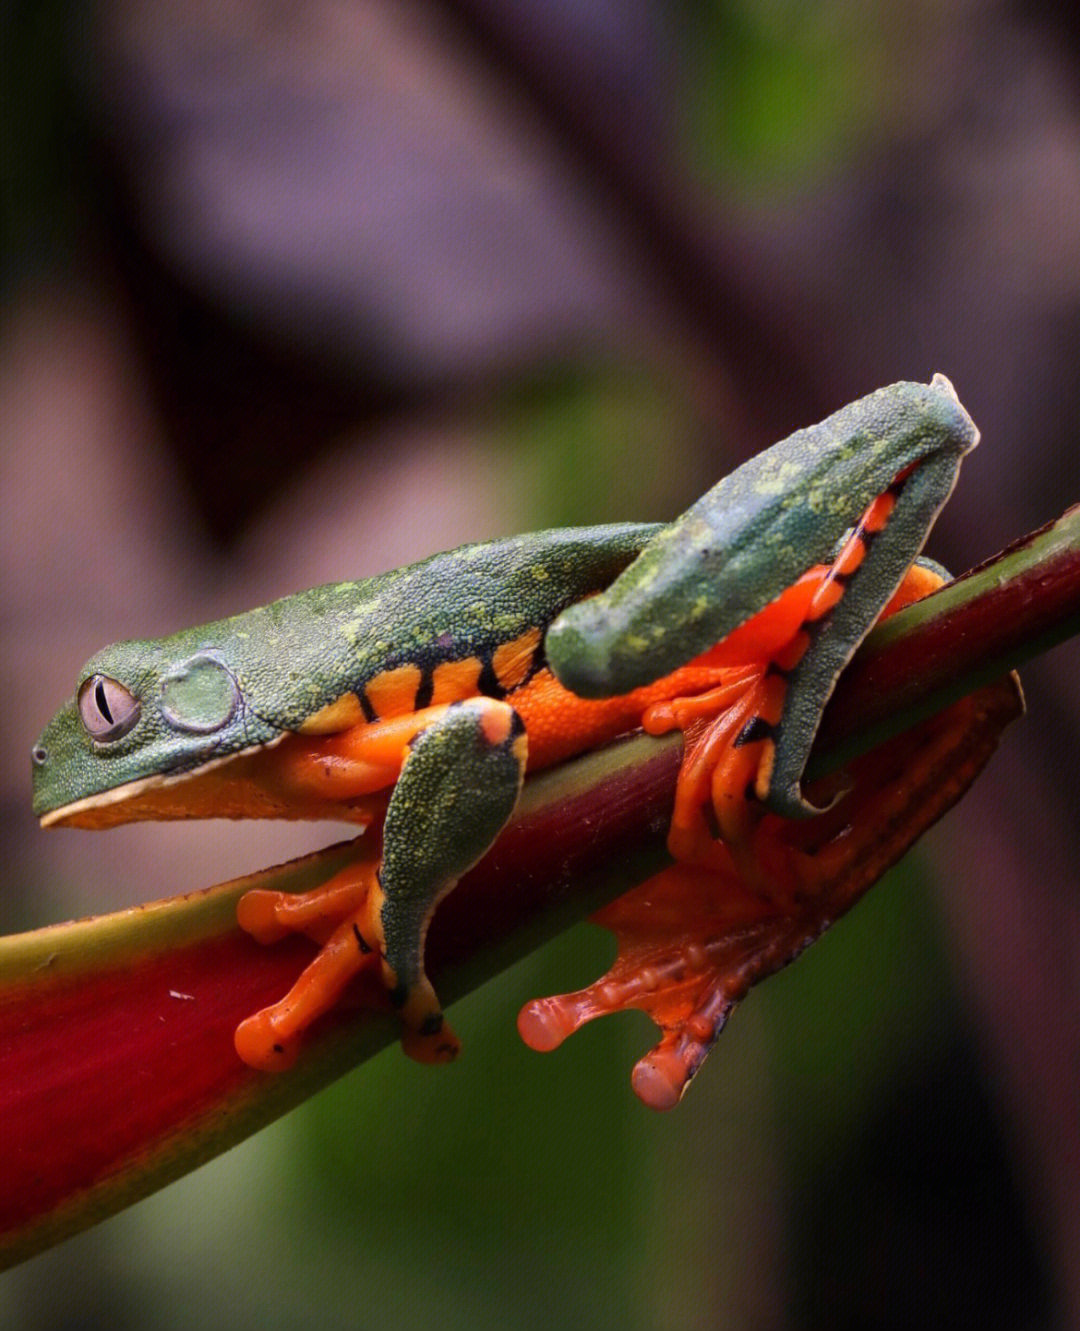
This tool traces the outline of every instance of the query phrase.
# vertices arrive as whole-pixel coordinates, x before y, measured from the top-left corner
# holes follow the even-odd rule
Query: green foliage
[[[958,1017],[925,864],[916,855],[895,868],[793,966],[754,993],[752,1001],[761,1003],[767,1020],[781,1116],[785,1124],[787,1166],[794,1181],[812,1176],[840,1149],[846,1137],[914,1061],[931,1059],[956,1036]]]
[[[633,520],[667,520],[695,497],[694,478],[687,461],[693,419],[687,401],[660,373],[626,364],[606,363],[563,366],[506,386],[497,399],[489,424],[512,461],[514,491],[507,501],[518,512],[520,529]]]
[[[784,0],[763,4],[743,0],[722,4],[717,1],[689,7],[684,32],[684,67],[686,71],[685,126],[690,148],[708,175],[724,174],[728,185],[757,182],[793,186],[809,175],[843,163],[858,146],[880,113],[881,84],[873,75],[881,54],[880,16],[873,10],[860,9],[857,23],[848,7],[839,3],[810,5]]]

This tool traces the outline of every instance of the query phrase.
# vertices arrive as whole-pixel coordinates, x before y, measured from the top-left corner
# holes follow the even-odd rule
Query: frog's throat
[[[289,808],[287,801],[259,778],[262,756],[285,738],[286,732],[263,744],[257,744],[207,761],[189,770],[171,773],[155,773],[70,802],[39,816],[42,828],[69,827],[101,829],[145,819],[166,820],[192,818],[281,818],[310,816]]]

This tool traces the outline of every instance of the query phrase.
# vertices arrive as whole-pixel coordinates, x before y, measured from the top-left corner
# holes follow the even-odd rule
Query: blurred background
[[[92,650],[119,637],[156,635],[316,583],[372,573],[463,542],[548,524],[670,517],[753,451],[885,382],[948,373],[984,435],[928,548],[955,569],[967,568],[1080,498],[1075,423],[1080,413],[1080,20],[1074,5],[956,0],[735,0],[667,5],[653,0],[314,0],[302,6],[241,0],[71,5],[45,0],[6,7],[2,424],[5,696],[0,716],[6,873],[2,933],[203,886],[337,837],[335,829],[190,825],[42,835],[29,814],[29,746]],[[808,955],[748,999],[679,1110],[653,1116],[631,1096],[628,1070],[650,1039],[644,1018],[602,1022],[547,1058],[523,1049],[513,1026],[522,1001],[591,980],[612,950],[600,931],[583,925],[454,1009],[466,1055],[438,1074],[388,1052],[248,1143],[128,1212],[0,1279],[0,1325],[15,1328],[589,1328],[1067,1328],[1080,1326],[1080,947],[1077,648],[1070,644],[1024,671],[1030,711],[964,804]]]

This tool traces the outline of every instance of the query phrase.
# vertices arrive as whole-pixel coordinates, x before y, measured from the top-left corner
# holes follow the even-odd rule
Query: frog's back
[[[548,625],[565,607],[608,585],[660,529],[655,524],[620,524],[607,526],[559,529],[466,546],[363,581],[324,585],[168,641],[183,649],[221,648],[215,637],[229,644],[230,661],[253,711],[276,728],[295,730],[345,694],[355,694],[368,720],[438,702],[443,681],[460,694],[463,679],[472,676],[476,691],[499,697],[542,663],[542,637]],[[195,634],[201,641],[180,643]]]

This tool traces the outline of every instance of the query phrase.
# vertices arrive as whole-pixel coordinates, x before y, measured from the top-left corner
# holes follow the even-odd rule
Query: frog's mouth
[[[274,740],[209,761],[190,771],[150,775],[66,804],[40,815],[42,828],[67,827],[99,830],[141,820],[218,819],[248,819],[331,820],[369,825],[383,800],[374,795],[330,805],[313,792],[304,794],[277,778],[276,746],[287,737],[283,735]]]

